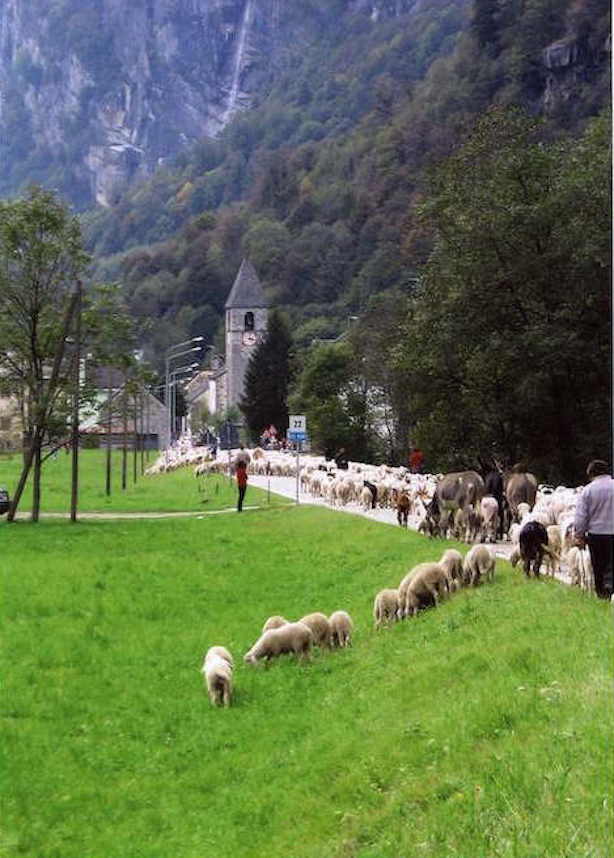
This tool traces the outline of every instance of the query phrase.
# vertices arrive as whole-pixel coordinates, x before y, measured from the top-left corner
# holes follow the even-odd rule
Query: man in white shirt
[[[601,598],[610,598],[614,590],[613,570],[614,548],[614,482],[605,461],[596,459],[590,462],[586,472],[590,482],[582,491],[578,499],[574,520],[575,542],[582,549],[588,545],[593,567],[596,594]]]

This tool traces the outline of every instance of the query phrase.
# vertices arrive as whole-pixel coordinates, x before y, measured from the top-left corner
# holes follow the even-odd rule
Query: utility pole
[[[74,386],[72,408],[72,424],[71,443],[72,465],[70,521],[74,524],[77,520],[79,470],[79,421],[81,350],[82,326],[82,312],[83,294],[82,283],[79,279],[77,283],[77,297],[75,309],[76,317]]]

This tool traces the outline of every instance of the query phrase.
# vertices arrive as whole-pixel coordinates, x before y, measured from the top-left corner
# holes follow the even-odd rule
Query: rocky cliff
[[[11,192],[27,181],[54,178],[54,164],[59,190],[83,206],[93,200],[105,206],[133,178],[151,173],[185,146],[205,136],[216,137],[237,110],[247,107],[271,81],[290,41],[315,39],[331,17],[346,13],[367,15],[374,23],[402,13],[422,0],[182,0],[0,0],[0,192]]]
[[[545,72],[545,82],[543,98],[544,109],[548,114],[577,96],[578,87],[582,86],[586,88],[593,87],[602,70],[610,65],[611,51],[611,34],[592,44],[587,38],[583,38],[573,31],[564,38],[549,45],[542,53],[542,61]]]

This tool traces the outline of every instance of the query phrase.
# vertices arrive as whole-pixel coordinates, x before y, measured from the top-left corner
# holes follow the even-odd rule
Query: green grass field
[[[172,512],[216,510],[236,506],[237,486],[225,476],[207,475],[195,479],[192,468],[184,468],[177,471],[152,477],[141,477],[139,456],[136,483],[133,478],[133,457],[129,456],[127,474],[127,488],[122,491],[122,453],[115,450],[112,459],[111,496],[106,496],[106,465],[105,452],[100,450],[85,450],[80,452],[80,469],[79,511],[111,513],[120,512]],[[70,510],[71,457],[60,451],[55,458],[48,458],[43,467],[41,512],[66,512]],[[12,496],[21,472],[22,456],[0,457],[0,485],[6,486]],[[266,492],[249,486],[244,505],[280,505],[288,502],[274,494],[268,498]],[[29,480],[19,509],[24,512],[31,508],[31,480]],[[153,463],[155,456],[151,455],[149,464]]]
[[[395,858],[418,856],[433,858],[604,858],[612,852],[612,621],[609,605],[552,581],[527,582],[506,564],[498,564],[495,584],[456,594],[445,605],[376,635],[372,627],[372,597],[382,586],[395,586],[413,563],[439,557],[444,544],[327,509],[284,507],[231,516],[178,520],[0,525],[1,629],[0,855],[4,858]],[[270,613],[297,618],[310,611],[347,608],[357,625],[353,648],[297,664],[288,656],[267,669],[247,667],[241,660]],[[199,672],[205,650],[212,644],[225,644],[235,656],[235,700],[230,710],[212,708]]]

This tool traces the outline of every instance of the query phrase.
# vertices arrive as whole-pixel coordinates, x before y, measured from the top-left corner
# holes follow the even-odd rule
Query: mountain
[[[347,12],[356,12],[377,23],[419,4],[421,0],[296,0],[287,3],[280,0],[0,0],[0,193],[12,192],[31,180],[54,184],[78,206],[107,205],[135,178],[146,176],[175,156],[179,150],[203,138],[215,138],[237,111],[254,103],[284,68],[298,46],[304,51]]]
[[[162,354],[167,344],[197,334],[214,343],[228,290],[245,255],[252,259],[273,303],[288,310],[298,347],[342,332],[349,315],[362,312],[374,294],[394,290],[408,293],[432,241],[412,216],[431,164],[455,151],[481,114],[492,105],[517,106],[543,118],[545,139],[581,134],[587,120],[609,104],[611,36],[609,0],[353,0],[85,0],[0,0],[0,141],[0,193],[14,192],[33,179],[53,185],[80,207],[103,201],[82,219],[100,278],[122,280],[136,315],[157,320],[146,344],[152,356]]]

